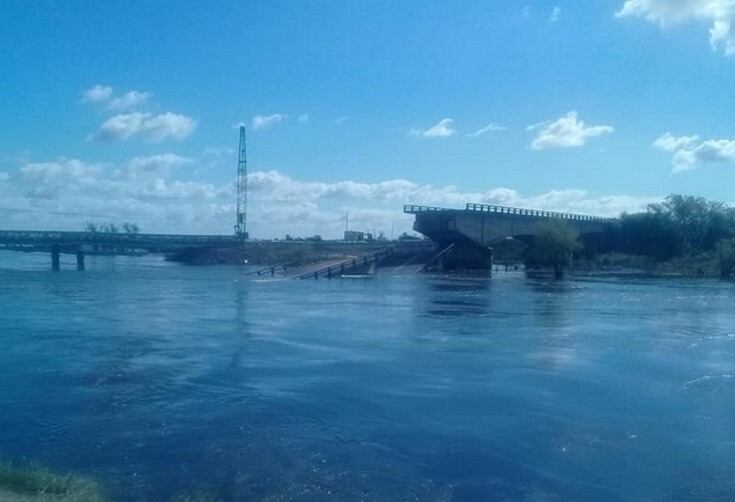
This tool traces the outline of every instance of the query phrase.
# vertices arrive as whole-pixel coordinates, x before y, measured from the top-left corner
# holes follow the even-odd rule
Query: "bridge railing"
[[[404,205],[404,213],[409,214],[413,214],[427,212],[432,212],[451,211],[451,209],[437,207],[417,205]]]
[[[149,246],[174,244],[179,245],[229,244],[236,241],[235,236],[207,235],[148,234],[62,231],[20,231],[10,230],[8,231],[0,231],[0,243],[25,243],[29,244],[42,243],[83,243],[111,245],[140,245]]]
[[[608,218],[570,213],[530,209],[503,206],[469,203],[466,206],[466,210],[471,211],[485,212],[516,215],[549,218],[558,218],[568,220],[592,222],[603,222],[612,221]]]
[[[471,203],[467,203],[465,210],[470,211],[489,213],[548,218],[558,218],[568,220],[590,222],[608,222],[612,219],[601,217],[578,214],[512,207],[506,206]],[[458,211],[450,209],[437,207],[416,205],[404,205],[404,213],[409,214],[416,214],[429,212]]]

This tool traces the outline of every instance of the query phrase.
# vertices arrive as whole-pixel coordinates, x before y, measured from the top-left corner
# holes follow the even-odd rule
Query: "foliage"
[[[564,270],[571,260],[574,253],[582,249],[577,232],[564,220],[558,219],[550,219],[539,224],[533,243],[526,254],[526,266],[530,268],[541,267],[553,267],[556,278],[563,276]]]
[[[681,246],[686,253],[696,250],[708,251],[714,249],[719,241],[732,236],[735,230],[735,211],[721,202],[709,201],[700,197],[676,195],[670,195],[661,204],[653,204],[649,206],[649,212],[659,215],[670,222],[677,231]]]
[[[419,240],[421,240],[421,238],[417,236],[409,234],[410,233],[404,232],[396,238],[400,241]]]
[[[617,232],[616,249],[627,254],[639,255],[652,257],[658,261],[664,261],[681,254],[680,238],[672,222],[659,214],[649,212],[628,215],[623,214],[616,228]]]
[[[709,201],[700,197],[676,195],[670,195],[662,203],[649,205],[647,212],[632,214],[623,214],[612,230],[612,237],[608,236],[608,240],[612,243],[607,251],[617,251],[628,254],[648,256],[660,261],[712,251],[717,247],[718,242],[735,236],[735,210],[720,202]]]
[[[720,242],[717,250],[719,267],[720,273],[723,278],[730,278],[735,272],[735,239],[728,239]]]
[[[120,233],[120,228],[112,222],[108,223],[97,224],[92,222],[87,222],[85,225],[85,231],[93,233],[101,232],[102,233]],[[140,231],[139,226],[134,223],[126,222],[121,225],[122,231],[127,234],[138,234]]]
[[[129,234],[137,234],[139,233],[139,229],[138,225],[134,223],[129,223],[127,222],[122,224],[122,228],[124,233]]]

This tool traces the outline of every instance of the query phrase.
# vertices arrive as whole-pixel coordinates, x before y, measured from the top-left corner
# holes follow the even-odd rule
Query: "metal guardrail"
[[[413,214],[427,212],[432,212],[453,211],[451,209],[436,207],[417,205],[404,205],[404,213],[409,214]]]
[[[321,276],[327,278],[340,277],[346,272],[354,269],[360,266],[366,266],[373,263],[377,264],[381,259],[384,259],[392,255],[394,251],[392,247],[389,247],[370,254],[358,257],[346,259],[338,263],[320,267],[298,275],[293,279],[317,279]]]
[[[468,211],[511,215],[526,216],[542,218],[558,218],[567,220],[591,222],[608,222],[613,220],[608,218],[578,214],[510,207],[506,206],[467,203],[464,211]],[[463,211],[459,210],[427,206],[413,205],[404,205],[404,213],[409,214],[417,214],[429,212],[454,211]]]
[[[557,218],[569,220],[601,222],[610,221],[609,218],[578,214],[520,208],[492,205],[469,203],[465,206],[467,211],[474,211],[518,215],[551,218]]]

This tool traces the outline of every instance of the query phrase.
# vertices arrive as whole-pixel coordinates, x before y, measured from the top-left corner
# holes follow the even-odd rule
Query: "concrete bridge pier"
[[[85,255],[84,253],[81,249],[76,252],[76,267],[78,271],[84,271],[85,269]]]
[[[481,247],[470,241],[465,243],[456,243],[454,247],[442,258],[442,268],[445,270],[485,270],[491,273],[494,259],[494,251],[491,246]]]
[[[60,246],[56,245],[55,244],[52,248],[51,252],[52,264],[52,270],[55,271],[59,271],[60,269]]]

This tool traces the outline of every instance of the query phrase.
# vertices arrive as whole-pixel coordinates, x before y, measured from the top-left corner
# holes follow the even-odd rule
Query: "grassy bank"
[[[194,265],[203,265],[222,264],[267,266],[289,264],[308,264],[327,260],[366,255],[388,247],[394,248],[394,261],[406,261],[415,256],[419,259],[428,259],[434,251],[435,246],[430,241],[414,241],[404,242],[378,241],[358,243],[348,243],[337,241],[310,242],[306,241],[248,241],[241,246],[219,249],[188,249],[167,257],[169,260]]]
[[[722,278],[719,258],[715,251],[688,256],[677,257],[664,261],[657,261],[651,257],[618,253],[608,253],[597,256],[592,259],[575,262],[573,270],[584,272],[637,273],[655,276],[670,276],[691,277]]]
[[[59,474],[39,466],[18,467],[3,461],[0,465],[0,500],[7,502],[104,502],[108,500],[104,495],[100,486],[89,478],[68,474]]]

